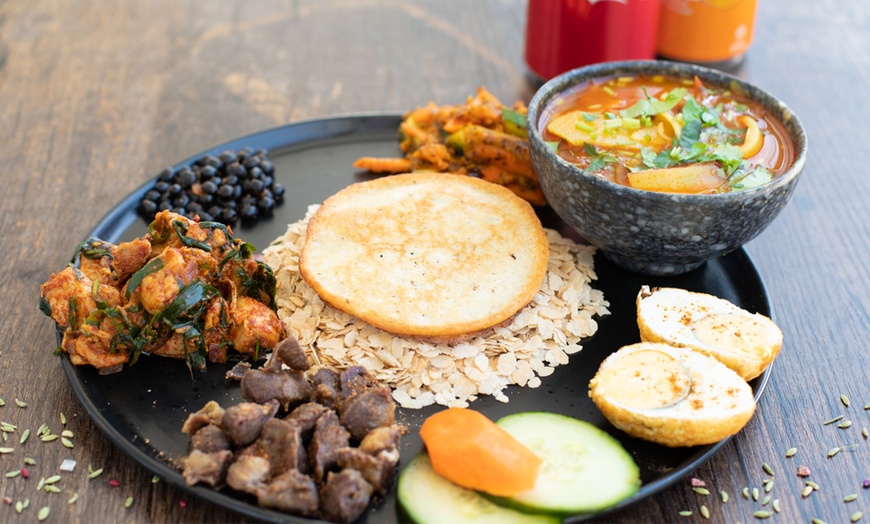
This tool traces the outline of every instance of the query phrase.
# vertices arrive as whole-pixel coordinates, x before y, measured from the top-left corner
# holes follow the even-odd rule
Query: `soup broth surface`
[[[639,75],[598,79],[578,85],[548,106],[539,123],[544,140],[563,158],[592,174],[623,185],[651,191],[702,194],[750,189],[763,184],[788,170],[795,158],[795,148],[788,130],[766,107],[750,98],[735,85],[731,88],[704,85],[699,79]]]

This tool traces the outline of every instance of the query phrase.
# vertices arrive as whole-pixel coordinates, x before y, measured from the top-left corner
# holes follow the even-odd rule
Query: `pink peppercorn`
[[[182,508],[186,508],[187,504],[186,500],[180,500],[179,505]]]
[[[2,499],[5,504],[10,505],[12,504],[12,500],[10,497],[6,496]]]
[[[870,479],[868,479],[863,481],[863,488],[868,489],[866,488],[870,488]]]
[[[120,482],[120,481],[115,479],[111,479],[108,484],[112,487],[119,487],[121,483]]]
[[[21,470],[21,474],[24,479],[29,478],[29,470],[25,468],[22,468]]]

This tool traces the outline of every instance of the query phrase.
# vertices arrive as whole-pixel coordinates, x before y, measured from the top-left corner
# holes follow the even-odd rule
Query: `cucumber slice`
[[[474,491],[457,486],[433,471],[428,456],[424,453],[414,458],[403,470],[399,477],[397,491],[397,496],[399,504],[413,522],[420,524],[441,524],[445,523],[458,524],[469,522],[485,524],[551,524],[560,523],[561,519],[553,516],[528,514],[497,505]]]
[[[512,506],[524,511],[569,514],[594,512],[607,508],[636,493],[640,485],[639,468],[629,454],[616,439],[593,425],[577,419],[552,413],[530,412],[511,415],[500,419],[497,424],[537,454],[543,461],[535,488],[509,498],[498,498],[497,503]]]

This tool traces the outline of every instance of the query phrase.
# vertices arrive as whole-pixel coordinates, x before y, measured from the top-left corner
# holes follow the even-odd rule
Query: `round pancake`
[[[529,204],[501,186],[468,176],[427,173],[417,173],[390,176],[352,185],[328,198],[311,218],[300,258],[300,274],[326,302],[375,326],[395,334],[428,337],[453,337],[480,331],[507,320],[532,300],[541,286],[548,265],[549,244],[539,220]]]

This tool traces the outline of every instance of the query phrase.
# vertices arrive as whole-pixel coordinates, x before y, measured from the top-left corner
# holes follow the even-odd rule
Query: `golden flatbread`
[[[532,206],[503,187],[473,177],[428,173],[416,173],[390,176],[352,185],[327,199],[310,220],[299,263],[302,276],[326,302],[377,327],[396,334],[436,338],[457,337],[481,331],[508,320],[536,296],[548,268],[549,243]]]

